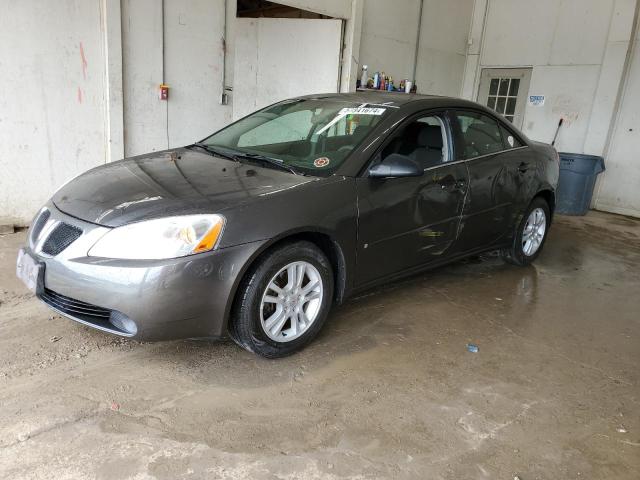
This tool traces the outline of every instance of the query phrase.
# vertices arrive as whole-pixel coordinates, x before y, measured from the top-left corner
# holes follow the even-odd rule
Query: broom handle
[[[553,140],[551,144],[553,146],[554,146],[560,129],[563,123],[563,118],[560,118]]]

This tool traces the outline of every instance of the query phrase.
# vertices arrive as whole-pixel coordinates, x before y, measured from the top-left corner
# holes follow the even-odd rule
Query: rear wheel
[[[520,224],[516,226],[516,230],[514,236],[514,241],[511,247],[502,251],[502,255],[505,260],[511,263],[522,266],[528,265],[534,261],[540,253],[544,245],[550,224],[550,211],[548,203],[542,197],[536,197],[529,206]]]
[[[312,243],[303,241],[280,246],[267,253],[247,275],[240,286],[231,324],[229,330],[231,337],[243,348],[268,358],[275,358],[289,355],[302,348],[314,338],[323,325],[331,306],[333,294],[333,275],[330,263],[324,254]]]

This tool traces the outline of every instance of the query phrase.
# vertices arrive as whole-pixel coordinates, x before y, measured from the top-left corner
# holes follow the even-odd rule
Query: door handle
[[[526,173],[527,172],[529,168],[529,164],[524,162],[521,162],[518,167],[518,171],[522,174]]]
[[[455,182],[455,188],[458,190],[464,191],[466,189],[467,183],[465,179],[460,179]]]
[[[465,190],[467,183],[465,179],[455,179],[453,176],[449,175],[437,181],[440,185],[442,190],[447,190],[451,191],[458,190]]]

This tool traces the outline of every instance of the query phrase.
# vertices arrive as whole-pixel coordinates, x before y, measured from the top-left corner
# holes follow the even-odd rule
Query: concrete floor
[[[320,338],[302,353],[277,362],[260,359],[227,342],[211,343],[187,341],[145,345],[108,336],[53,315],[22,288],[13,275],[16,248],[25,240],[25,233],[0,236],[0,478],[196,479],[401,478],[456,479],[486,478],[497,479],[640,479],[640,221],[592,212],[585,218],[557,217],[544,252],[534,267],[517,268],[490,257],[449,266],[353,300],[333,313]],[[479,344],[479,354],[465,351],[467,342]]]

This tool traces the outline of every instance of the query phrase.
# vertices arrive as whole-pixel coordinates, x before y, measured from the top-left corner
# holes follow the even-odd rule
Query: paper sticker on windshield
[[[313,163],[315,167],[320,168],[325,167],[330,164],[330,159],[326,157],[320,157],[316,159],[315,159]]]
[[[387,110],[384,108],[362,107],[356,107],[352,108],[344,108],[340,110],[339,115],[347,115],[351,114],[358,115],[381,115]]]

